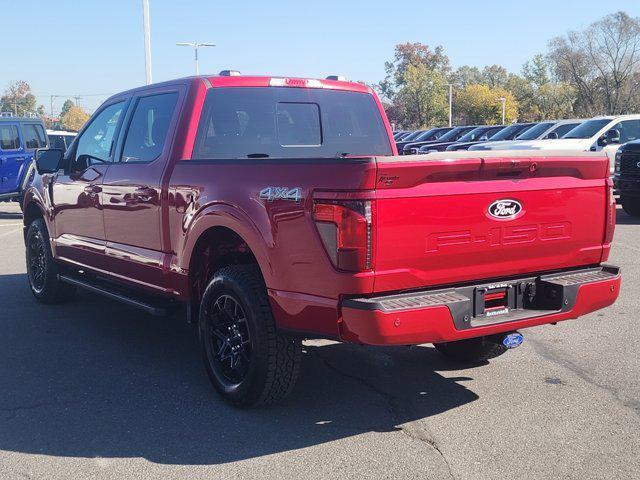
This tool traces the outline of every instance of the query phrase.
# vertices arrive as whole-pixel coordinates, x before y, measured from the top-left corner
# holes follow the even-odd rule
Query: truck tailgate
[[[482,158],[474,157],[475,152],[379,158],[375,213],[375,291],[380,292],[449,284],[597,264],[601,261],[606,220],[608,159],[597,154],[531,154],[515,156],[506,152],[482,153]]]

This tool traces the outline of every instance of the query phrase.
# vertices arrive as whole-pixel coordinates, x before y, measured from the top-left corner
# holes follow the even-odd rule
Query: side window
[[[640,120],[627,120],[619,122],[614,128],[620,131],[620,145],[640,138]]]
[[[23,124],[22,127],[23,137],[26,150],[27,149],[33,149],[42,148],[46,146],[46,139],[44,130],[41,125],[35,124]]]
[[[150,162],[159,157],[163,150],[171,121],[178,97],[178,92],[169,93],[149,96],[141,98],[137,103],[127,132],[120,162],[129,163],[143,163]]]
[[[111,105],[105,108],[92,119],[91,122],[79,139],[76,154],[76,162],[85,168],[92,164],[110,162],[114,139],[116,129],[124,108],[125,102],[123,101]]]
[[[20,148],[20,142],[17,127],[14,125],[0,125],[0,150],[15,150]]]
[[[558,135],[558,139],[562,137],[571,130],[579,125],[579,123],[568,123],[559,126],[555,129],[552,131]]]

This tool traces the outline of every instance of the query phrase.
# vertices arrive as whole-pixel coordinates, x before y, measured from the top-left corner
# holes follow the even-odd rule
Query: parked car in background
[[[396,142],[396,146],[399,154],[402,154],[404,147],[409,143],[410,143],[422,140],[426,141],[430,139],[435,140],[442,135],[441,129],[435,128],[430,128],[430,129],[418,131],[420,132],[415,135],[411,135],[406,137],[402,140]]]
[[[50,148],[60,149],[64,151],[68,148],[74,139],[77,135],[77,133],[68,131],[56,130],[46,130],[46,131],[50,146]]]
[[[449,131],[453,130],[453,127],[436,127],[428,130],[422,133],[410,141],[397,142],[396,145],[399,155],[410,153],[406,146],[412,145],[416,142],[422,143],[423,142],[434,142],[439,141],[439,139]]]
[[[470,146],[490,141],[492,137],[506,127],[503,125],[499,125],[495,126],[484,126],[478,127],[462,137],[455,143],[447,147],[446,150],[449,151],[468,150]]]
[[[613,175],[615,155],[620,145],[640,138],[640,115],[622,115],[618,116],[603,116],[587,120],[565,134],[562,138],[554,140],[539,140],[519,142],[508,148],[522,150],[561,150],[584,151],[602,151],[609,157],[611,174]]]
[[[492,139],[499,140],[514,138],[519,133],[533,125],[531,122],[527,124],[513,124],[503,128],[498,132],[493,135]],[[439,151],[445,151],[449,147],[461,139],[459,139],[453,142],[440,143],[430,146],[425,146],[420,149],[418,153],[433,153]]]
[[[507,149],[521,141],[525,141],[543,139],[556,139],[561,137],[586,120],[574,119],[570,120],[548,121],[539,123],[516,136],[515,140],[507,140],[493,141],[470,147],[469,150],[498,150]]]
[[[414,139],[427,130],[421,129],[409,132],[408,134],[403,137],[401,141],[409,141]]]
[[[630,215],[635,217],[640,216],[640,139],[626,143],[619,148],[615,156],[614,169],[614,174],[613,178],[615,189],[620,194],[620,202],[625,212]]]
[[[454,128],[445,134],[441,136],[438,140],[425,142],[415,142],[405,146],[403,154],[418,154],[421,149],[436,145],[440,146],[445,145],[440,149],[443,150],[452,143],[457,141],[472,130],[478,127],[478,125],[472,125],[470,126],[459,126]]]
[[[48,142],[43,122],[39,119],[4,116],[0,118],[0,201],[18,201],[22,206],[22,197],[34,170],[33,162],[35,150],[39,148],[47,148]]]
[[[393,140],[397,141],[401,141],[405,139],[414,133],[418,131],[414,130],[408,130],[410,131],[405,131],[401,133],[398,137]]]

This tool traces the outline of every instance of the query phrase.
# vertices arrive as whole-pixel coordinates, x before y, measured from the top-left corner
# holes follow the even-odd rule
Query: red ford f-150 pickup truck
[[[79,286],[159,315],[182,305],[190,321],[198,324],[204,362],[213,385],[232,404],[247,407],[279,400],[293,389],[301,359],[301,338],[324,338],[371,345],[433,344],[444,354],[457,360],[478,361],[498,355],[523,341],[518,329],[575,318],[614,303],[621,281],[619,268],[606,264],[615,225],[615,210],[607,158],[601,154],[476,152],[444,153],[428,156],[397,156],[390,127],[378,97],[366,86],[346,81],[224,75],[176,80],[135,89],[111,97],[94,114],[65,154],[54,149],[38,151],[36,176],[23,201],[28,281],[36,299],[47,304],[68,299]]]

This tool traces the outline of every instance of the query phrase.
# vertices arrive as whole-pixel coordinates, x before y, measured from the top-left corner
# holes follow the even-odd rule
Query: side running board
[[[111,299],[139,309],[155,316],[166,316],[171,313],[172,305],[170,301],[167,301],[138,298],[126,291],[105,282],[93,282],[67,275],[59,275],[58,277],[61,281],[84,289]]]

